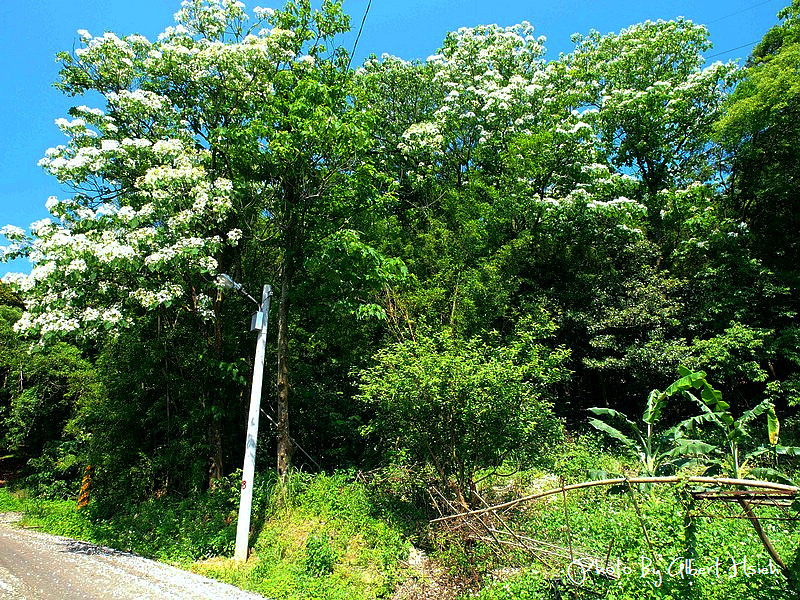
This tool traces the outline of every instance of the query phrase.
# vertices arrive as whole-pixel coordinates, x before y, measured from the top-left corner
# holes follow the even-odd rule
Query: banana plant
[[[698,440],[683,439],[683,434],[690,425],[686,420],[663,431],[658,429],[658,423],[670,398],[689,389],[698,388],[705,379],[705,372],[691,372],[685,369],[680,373],[681,377],[663,391],[655,389],[649,393],[640,426],[635,423],[622,413],[613,409],[596,407],[587,409],[598,418],[588,420],[591,425],[622,444],[623,448],[640,463],[642,474],[648,476],[662,475],[675,470],[694,460],[692,455],[707,454],[714,446]]]
[[[778,455],[800,456],[800,447],[778,445],[780,424],[775,411],[775,406],[768,400],[764,400],[737,418],[732,415],[729,404],[722,400],[722,394],[708,383],[703,372],[698,372],[692,388],[700,390],[700,398],[687,389],[682,392],[697,404],[701,410],[701,414],[686,420],[679,425],[683,429],[679,435],[682,442],[690,446],[698,441],[685,436],[690,430],[699,430],[707,423],[719,432],[722,442],[717,445],[704,444],[708,447],[706,462],[709,466],[708,474],[724,474],[738,479],[748,475],[777,478],[785,480],[785,476],[774,469],[761,467],[750,468],[751,461],[758,456],[769,453],[773,456],[776,464]],[[759,417],[767,413],[767,444],[761,444],[746,454],[743,447],[746,443],[755,444],[752,433],[752,423]],[[688,372],[685,368],[681,367],[682,372]]]

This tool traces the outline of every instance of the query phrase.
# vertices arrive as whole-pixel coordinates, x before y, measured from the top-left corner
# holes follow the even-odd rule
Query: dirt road
[[[139,557],[86,543],[12,527],[14,515],[0,514],[0,600],[103,600],[108,599],[131,600],[255,600],[262,597],[222,583]]]

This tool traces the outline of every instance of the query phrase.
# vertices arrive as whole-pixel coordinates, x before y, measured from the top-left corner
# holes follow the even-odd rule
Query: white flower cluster
[[[266,7],[255,6],[253,9],[253,13],[255,14],[257,18],[261,20],[265,20],[271,18],[275,13],[274,9]]]
[[[132,111],[143,110],[147,112],[155,113],[164,110],[169,106],[169,100],[166,98],[154,92],[138,89],[133,91],[123,90],[117,92],[108,92],[106,95],[107,101],[121,111]]]
[[[85,119],[81,118],[76,118],[71,121],[64,118],[59,118],[55,120],[55,124],[66,134],[74,138],[85,137],[97,137],[97,132],[87,128],[87,123]]]
[[[181,4],[181,8],[175,15],[175,20],[188,29],[190,34],[199,34],[211,39],[223,39],[228,23],[233,20],[247,20],[244,4],[238,0],[184,0]]]
[[[468,154],[476,147],[490,142],[494,136],[507,136],[531,130],[548,103],[546,65],[542,58],[544,38],[533,37],[533,26],[525,22],[505,29],[494,24],[462,29],[447,35],[441,53],[428,58],[426,68],[434,70],[433,83],[445,93],[432,122],[412,124],[403,135],[400,150],[408,155],[432,153],[431,160],[445,147]],[[386,56],[383,60],[393,68],[402,68],[403,64]],[[566,133],[576,133],[582,126],[571,122]],[[377,69],[373,61],[364,64],[365,71]]]
[[[221,241],[217,235],[208,238],[192,237],[182,238],[170,245],[161,247],[157,250],[144,258],[144,264],[149,267],[161,267],[177,259],[188,260],[204,269],[211,271],[216,269],[216,260],[210,256],[199,253],[203,251],[215,251],[219,248]]]
[[[214,317],[213,304],[213,300],[208,294],[200,293],[197,299],[197,308],[199,316],[206,322],[212,321]]]
[[[181,285],[174,283],[169,283],[164,287],[156,290],[138,289],[131,292],[130,297],[136,300],[140,305],[146,309],[151,309],[157,306],[172,302],[184,294],[184,290]]]
[[[24,292],[30,291],[32,288],[32,282],[28,274],[15,272],[9,272],[2,277],[0,281],[14,289]]]
[[[440,152],[444,143],[444,139],[436,123],[425,122],[413,124],[403,133],[402,140],[398,147],[405,154],[411,154],[420,148],[424,148],[436,152]]]
[[[115,78],[114,90],[104,89],[105,109],[77,106],[68,118],[56,122],[69,141],[47,151],[39,164],[61,181],[83,191],[72,198],[48,197],[46,207],[52,216],[31,225],[30,234],[19,228],[7,227],[0,230],[13,244],[3,254],[13,253],[23,243],[33,265],[30,275],[7,275],[3,280],[26,293],[27,310],[17,328],[44,335],[67,332],[81,336],[129,325],[128,311],[174,303],[184,310],[192,300],[185,281],[216,274],[220,252],[241,242],[244,234],[231,216],[235,195],[232,181],[215,176],[207,141],[199,139],[194,116],[182,111],[182,99],[160,94],[157,87],[142,89],[139,84],[148,77],[168,77],[218,87],[222,78],[232,89],[247,88],[254,73],[265,73],[291,62],[308,70],[317,60],[312,54],[294,53],[300,42],[293,30],[275,27],[274,10],[257,8],[251,32],[239,40],[233,32],[248,18],[239,0],[185,0],[176,15],[177,23],[153,43],[138,34],[121,38],[111,33],[95,37],[81,29],[70,82],[70,68],[63,71],[65,82],[79,94],[86,90],[86,80],[79,73]],[[213,318],[213,300],[200,293],[195,308],[204,319]],[[259,101],[274,91],[269,82],[259,82]]]
[[[71,261],[66,267],[65,272],[68,275],[74,273],[82,273],[86,271],[88,267],[84,259],[80,258],[76,258]]]
[[[40,313],[35,315],[29,311],[24,313],[21,317],[14,325],[14,329],[19,332],[35,332],[43,338],[53,334],[68,334],[76,331],[80,329],[81,325],[77,317],[67,317],[62,314],[47,312]]]
[[[157,189],[163,187],[173,187],[177,185],[191,185],[200,182],[205,174],[204,170],[200,167],[188,161],[180,161],[175,166],[161,165],[156,166],[149,169],[139,183],[141,189]]]
[[[242,237],[242,229],[234,228],[227,233],[227,238],[231,246],[236,246]]]
[[[94,255],[103,263],[110,263],[118,259],[124,259],[129,260],[134,258],[138,255],[136,249],[130,245],[120,242],[112,232],[103,232],[102,238],[102,242],[95,247]]]
[[[103,36],[97,37],[92,37],[87,30],[79,30],[78,33],[86,47],[75,49],[75,55],[80,58],[88,58],[92,51],[105,47],[114,49],[130,60],[135,56],[128,43],[127,43],[112,32],[106,32]]]
[[[46,236],[54,226],[52,222],[49,218],[44,218],[31,223],[30,227],[31,233],[40,237]]]
[[[25,237],[25,230],[19,227],[10,224],[0,227],[0,234],[10,240],[19,240]]]
[[[184,144],[180,139],[172,138],[174,139],[162,140],[157,141],[153,146],[153,150],[156,156],[162,159],[167,158],[176,158],[184,149]]]

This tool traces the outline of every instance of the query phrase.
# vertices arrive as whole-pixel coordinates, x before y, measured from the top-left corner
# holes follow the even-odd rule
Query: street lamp
[[[265,283],[262,293],[262,300],[260,304],[227,274],[222,273],[217,276],[216,283],[222,287],[235,290],[254,302],[259,308],[251,320],[251,331],[258,330],[258,334],[252,383],[241,488],[240,503],[237,525],[234,560],[242,562],[247,561],[250,522],[251,518],[253,485],[263,374],[269,311],[272,287]]]

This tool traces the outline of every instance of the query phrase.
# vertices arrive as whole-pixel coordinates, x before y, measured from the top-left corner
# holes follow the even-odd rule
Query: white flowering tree
[[[319,10],[312,10],[309,0],[288,3],[282,10],[256,8],[250,17],[241,2],[230,0],[184,0],[175,20],[154,42],[139,35],[92,34],[80,30],[80,45],[71,53],[59,53],[62,69],[58,86],[68,95],[100,94],[102,108],[78,106],[56,122],[67,138],[66,143],[48,150],[40,165],[74,191],[69,197],[48,199],[51,217],[33,224],[29,233],[10,226],[2,231],[12,243],[4,252],[7,257],[28,256],[34,267],[29,275],[9,275],[4,280],[24,294],[27,309],[16,328],[45,339],[55,335],[99,336],[131,325],[138,315],[169,309],[172,315],[190,315],[215,351],[220,351],[222,296],[213,286],[214,275],[225,270],[257,290],[267,277],[278,285],[278,470],[285,474],[293,454],[288,422],[289,377],[288,352],[290,301],[298,277],[311,255],[347,239],[350,247],[367,248],[348,227],[373,200],[369,172],[359,167],[359,152],[366,138],[349,100],[350,80],[347,53],[335,45],[334,36],[349,29],[339,2],[325,0]],[[212,478],[222,473],[219,433],[212,433]],[[377,255],[368,284],[397,271]]]
[[[421,291],[397,300],[397,307],[470,333],[488,323],[504,329],[516,311],[530,310],[544,296],[561,311],[564,340],[575,345],[575,369],[601,381],[632,380],[634,370],[645,372],[641,380],[669,373],[686,344],[666,342],[680,310],[669,273],[660,269],[663,237],[653,225],[663,221],[656,204],[665,200],[655,192],[709,177],[708,136],[734,67],[719,64],[703,69],[701,52],[708,48],[706,30],[682,20],[667,23],[644,23],[617,34],[578,36],[576,52],[552,62],[542,60],[544,39],[534,36],[532,25],[466,27],[448,35],[440,52],[420,65],[389,57],[367,61],[360,74],[374,110],[382,115],[375,128],[378,153],[392,168],[403,194],[396,212],[417,236],[407,245],[417,250],[418,259],[408,258],[413,271],[427,280]]]
[[[356,106],[369,121],[373,148],[371,155],[376,168],[390,177],[399,197],[404,198],[416,190],[421,177],[418,172],[426,165],[400,150],[404,146],[406,133],[411,126],[429,119],[441,104],[443,96],[440,89],[433,81],[434,67],[429,63],[407,61],[384,53],[380,58],[371,55],[356,71],[355,81],[357,90],[355,97]]]
[[[369,59],[359,72],[364,103],[377,118],[373,129],[379,154],[399,184],[416,183],[417,193],[437,181],[458,188],[467,183],[496,186],[498,192],[494,207],[522,222],[524,212],[537,214],[578,190],[600,201],[614,200],[630,192],[632,178],[609,169],[596,146],[597,108],[587,104],[591,88],[566,61],[544,61],[544,37],[534,37],[534,27],[526,22],[508,28],[492,25],[458,29],[447,36],[439,53],[428,58],[424,64],[409,63],[390,56]]]
[[[671,21],[648,21],[624,29],[617,34],[602,35],[595,31],[585,36],[575,35],[576,50],[565,59],[582,83],[586,104],[597,110],[596,130],[600,150],[615,167],[638,175],[651,197],[663,189],[687,184],[699,178],[703,180],[709,177],[707,155],[712,125],[719,116],[722,102],[736,72],[735,64],[716,62],[703,68],[703,53],[711,48],[707,28],[681,18]]]
[[[534,37],[533,28],[528,22],[505,28],[493,25],[464,28],[448,34],[439,53],[428,58],[432,86],[441,95],[434,111],[407,128],[399,145],[400,151],[428,166],[428,173],[439,173],[459,186],[469,179],[470,171],[496,159],[497,150],[504,147],[516,134],[531,126],[545,102],[542,83],[545,71],[543,39]]]
[[[588,214],[585,222],[604,237],[617,238],[601,232],[612,223],[625,239],[644,235],[640,227],[645,207],[630,199],[637,180],[608,166],[596,149],[596,109],[587,105],[588,87],[565,61],[544,61],[544,38],[535,36],[530,22],[508,27],[493,25],[464,28],[448,34],[439,52],[422,63],[411,63],[389,56],[368,59],[358,73],[363,109],[376,117],[372,130],[378,164],[395,178],[399,191],[395,212],[403,223],[415,223],[422,231],[413,246],[420,249],[420,276],[429,273],[436,281],[435,303],[448,315],[451,326],[459,320],[460,307],[472,314],[470,321],[498,314],[513,289],[515,279],[496,265],[484,266],[485,258],[525,231],[536,229],[535,237],[546,241],[556,223],[574,223],[574,211]],[[430,293],[417,301],[426,312],[431,304]]]

